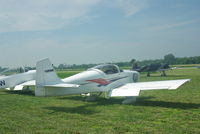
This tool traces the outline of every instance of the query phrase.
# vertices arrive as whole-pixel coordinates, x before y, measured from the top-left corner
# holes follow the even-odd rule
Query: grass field
[[[200,65],[200,64],[185,64],[181,65],[182,64],[178,65],[172,65],[172,67],[199,67]]]
[[[107,99],[100,97],[97,101],[91,102],[85,102],[83,97],[76,95],[53,97],[35,97],[32,92],[0,91],[0,134],[9,133],[30,134],[39,133],[57,134],[55,133],[71,134],[75,133],[82,134],[119,134],[124,133],[128,134],[135,133],[147,133],[152,134],[156,133],[161,134],[193,134],[200,133],[200,69],[194,69],[179,69],[167,71],[168,77],[160,77],[160,73],[155,73],[150,77],[146,77],[145,73],[141,77],[141,81],[143,81],[173,79],[192,78],[192,81],[186,84],[177,90],[168,90],[146,91],[141,92],[141,96],[138,97],[135,105],[121,105],[123,98],[115,98]],[[72,75],[78,72],[69,71],[71,72],[58,72],[58,76],[63,77]]]

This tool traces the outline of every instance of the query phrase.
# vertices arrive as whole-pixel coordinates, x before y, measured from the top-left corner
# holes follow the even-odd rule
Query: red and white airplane
[[[49,59],[45,59],[40,61],[36,63],[36,79],[35,96],[54,96],[72,94],[82,94],[100,92],[107,92],[109,97],[126,97],[122,103],[126,104],[131,103],[136,101],[136,96],[139,96],[141,90],[146,90],[169,89],[176,89],[183,84],[191,80],[190,79],[172,80],[161,81],[143,82],[138,82],[140,74],[136,71],[125,70],[121,70],[118,66],[111,64],[106,64],[97,66],[89,69],[85,71],[64,79],[60,79],[57,75]],[[90,96],[91,98],[94,96]]]

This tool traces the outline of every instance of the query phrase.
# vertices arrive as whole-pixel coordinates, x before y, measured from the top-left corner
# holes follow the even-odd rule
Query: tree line
[[[144,66],[152,64],[167,64],[171,65],[180,64],[200,64],[200,56],[188,57],[176,57],[172,54],[166,54],[162,59],[146,60],[141,60],[131,59],[131,61],[119,62],[112,62],[112,64],[115,64],[119,66],[120,67],[132,67],[134,63],[134,66]],[[79,65],[75,64],[71,65],[65,64],[59,64],[58,66],[54,66],[56,70],[73,69],[87,69],[95,66],[99,64],[83,64]],[[9,69],[13,72],[18,72],[30,70],[35,69],[35,67],[26,67],[22,68],[21,67],[14,69]],[[2,72],[7,70],[10,68],[0,67],[0,72]]]
[[[112,64],[115,64],[119,66],[120,67],[132,67],[133,64],[136,64],[136,66],[144,66],[152,64],[167,64],[171,65],[182,64],[200,64],[200,56],[188,57],[176,57],[172,54],[171,53],[166,55],[161,59],[147,60],[141,60],[131,59],[131,61],[119,62],[115,62],[113,63],[112,61]],[[77,64],[70,65],[64,64],[60,64],[55,68],[57,69],[61,69],[59,70],[66,69],[85,69],[90,68],[97,65],[99,64],[87,64],[75,65]],[[108,63],[109,65],[109,62]]]
[[[165,64],[173,65],[184,64],[200,64],[200,56],[188,57],[176,57],[172,54],[168,54],[164,56],[163,59],[149,60],[135,61],[137,62],[142,66],[143,66],[156,63]],[[134,60],[133,58],[132,60]]]

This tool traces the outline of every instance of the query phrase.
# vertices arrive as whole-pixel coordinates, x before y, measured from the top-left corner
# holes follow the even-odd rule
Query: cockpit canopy
[[[93,69],[97,69],[100,70],[106,74],[113,74],[121,72],[120,71],[119,67],[115,65],[111,64],[103,64],[105,65],[100,65],[93,67]]]

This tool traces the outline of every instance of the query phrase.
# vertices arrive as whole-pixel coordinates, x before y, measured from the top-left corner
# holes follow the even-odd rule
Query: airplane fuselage
[[[49,59],[44,59],[36,63],[36,71],[37,69],[36,78],[36,83],[35,96],[53,96],[73,94],[84,94],[96,92],[106,92],[107,97],[129,97],[122,102],[125,103],[136,102],[136,96],[139,96],[140,90],[146,90],[169,89],[176,89],[180,86],[186,82],[190,81],[190,79],[174,80],[163,81],[145,82],[137,82],[139,78],[139,73],[135,71],[123,70],[119,69],[118,65],[109,64],[105,64],[96,66],[83,72],[79,73],[75,75],[61,80],[57,75]],[[87,100],[92,100],[96,96],[92,94]]]
[[[107,74],[100,70],[98,69],[92,68],[88,70],[77,74],[70,77],[68,77],[64,79],[62,79],[63,82],[71,84],[74,84],[81,85],[77,88],[60,88],[55,90],[54,88],[48,88],[48,92],[45,93],[47,97],[48,96],[54,95],[73,94],[89,93],[96,92],[106,92],[114,88],[116,88],[125,84],[126,83],[128,83],[137,82],[139,78],[139,73],[136,71],[125,70],[121,71],[118,69],[119,70],[115,73],[111,74]],[[59,93],[58,91],[59,89]]]
[[[18,85],[27,81],[34,80],[35,80],[36,74],[36,70],[32,70],[24,73],[16,74],[8,76],[4,76],[0,77],[0,89],[7,88],[13,88],[17,85]]]

